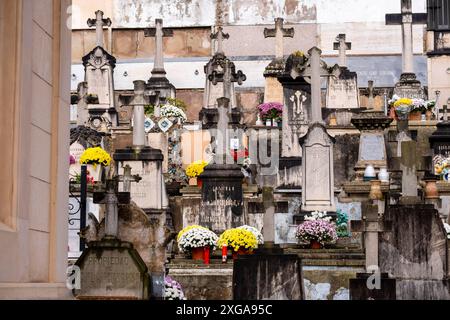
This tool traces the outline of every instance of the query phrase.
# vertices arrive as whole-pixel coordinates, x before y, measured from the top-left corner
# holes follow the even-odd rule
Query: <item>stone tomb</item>
[[[89,248],[83,252],[76,265],[82,269],[81,280],[81,289],[73,291],[77,299],[134,299],[145,300],[149,299],[149,277],[147,271],[147,267],[131,243],[111,239],[94,242],[89,242]]]
[[[303,151],[303,163],[302,167],[303,173],[302,196],[302,211],[326,211],[335,212],[334,185],[333,151],[334,138],[328,134],[325,127],[319,123],[315,123],[309,127],[307,135],[300,139]]]
[[[346,68],[341,68],[341,73],[338,78],[330,77],[328,80],[326,100],[326,104],[327,108],[340,109],[352,109],[359,108],[359,92],[357,84],[357,77],[356,72],[351,72]]]

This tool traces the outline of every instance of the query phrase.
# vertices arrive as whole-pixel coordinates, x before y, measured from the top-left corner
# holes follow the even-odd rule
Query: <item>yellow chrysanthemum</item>
[[[395,107],[397,107],[403,105],[409,106],[413,104],[413,103],[412,99],[406,98],[402,98],[395,101],[394,106]]]
[[[106,151],[99,147],[94,147],[96,148],[89,148],[84,151],[80,158],[80,164],[90,164],[97,165],[99,164],[105,166],[109,166],[111,162],[111,158],[110,156]]]
[[[203,160],[199,160],[192,163],[186,168],[186,174],[189,178],[193,178],[199,176],[204,170],[205,166],[209,165],[208,164],[207,162]]]
[[[232,250],[238,252],[239,248],[243,248],[247,249],[252,250],[258,246],[257,239],[253,233],[247,230],[235,228],[236,229],[229,229],[223,232],[219,239],[217,243],[219,248],[225,245],[232,248]]]
[[[188,231],[192,229],[198,228],[203,229],[209,230],[207,228],[197,225],[192,225],[187,227],[186,227],[179,232],[177,237],[177,241],[179,241],[182,235]]]

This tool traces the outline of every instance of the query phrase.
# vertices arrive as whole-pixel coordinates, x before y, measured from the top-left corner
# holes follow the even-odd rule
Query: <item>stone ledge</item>
[[[369,194],[370,192],[371,185],[370,181],[352,181],[354,182],[349,182],[344,184],[343,187],[344,191],[349,195],[354,194]],[[387,182],[382,182],[381,185],[381,191],[384,193],[389,191],[389,183]]]
[[[67,288],[65,283],[0,283],[0,299],[5,300],[74,300],[71,290]]]
[[[346,260],[324,259],[302,259],[302,266],[347,266],[364,267],[365,265],[365,260]]]

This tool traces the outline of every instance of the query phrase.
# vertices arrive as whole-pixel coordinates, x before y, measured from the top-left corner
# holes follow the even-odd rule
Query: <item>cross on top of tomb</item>
[[[280,18],[275,18],[275,28],[271,29],[267,28],[264,29],[264,38],[275,37],[275,59],[282,60],[284,56],[284,37],[288,37],[293,38],[295,33],[294,28],[283,28],[284,19]]]
[[[333,46],[334,50],[338,50],[339,52],[339,66],[342,67],[347,67],[347,59],[346,52],[347,50],[351,50],[351,42],[346,42],[346,35],[344,34],[339,34],[336,38],[336,42],[333,43],[334,47]]]
[[[215,54],[224,54],[223,47],[223,40],[225,39],[229,39],[229,34],[223,32],[223,29],[220,25],[217,29],[217,32],[210,35],[210,38],[214,40],[216,40],[216,49]]]
[[[104,12],[100,10],[99,10],[95,12],[97,18],[93,19],[89,19],[88,18],[87,23],[89,27],[96,27],[96,45],[102,47],[104,46],[103,39],[103,29],[105,26],[110,27],[112,23],[110,19],[108,18],[104,19],[103,16],[104,16]]]
[[[144,37],[155,37],[155,53],[154,66],[152,72],[152,77],[164,77],[166,73],[164,69],[163,52],[163,37],[173,37],[173,29],[163,28],[163,19],[155,19],[155,28],[148,28],[144,30]]]

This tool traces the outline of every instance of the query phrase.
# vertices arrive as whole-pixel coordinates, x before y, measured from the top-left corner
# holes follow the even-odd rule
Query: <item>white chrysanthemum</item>
[[[187,117],[185,113],[181,108],[174,106],[170,104],[166,104],[161,107],[161,116],[169,118],[171,117],[180,118],[183,122],[186,121],[187,121]]]
[[[219,237],[213,232],[207,229],[203,228],[194,228],[184,233],[178,241],[178,245],[181,252],[186,252],[193,248],[197,248],[201,247],[210,246],[213,250],[215,247],[215,245]]]

